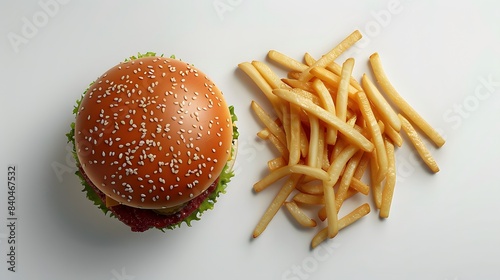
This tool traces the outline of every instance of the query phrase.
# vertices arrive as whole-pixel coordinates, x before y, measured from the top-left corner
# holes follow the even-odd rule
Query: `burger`
[[[87,197],[106,214],[116,218],[137,233],[153,228],[162,230],[178,228],[183,222],[190,226],[192,221],[199,220],[203,212],[212,208],[234,174],[232,168],[235,157],[238,132],[235,124],[236,118],[233,107],[227,105],[222,92],[204,73],[192,65],[173,57],[165,57],[150,52],[131,57],[108,70],[90,85],[78,100],[73,112],[75,119],[67,136],[69,142],[73,144],[73,153],[78,169],[76,173],[80,178]]]

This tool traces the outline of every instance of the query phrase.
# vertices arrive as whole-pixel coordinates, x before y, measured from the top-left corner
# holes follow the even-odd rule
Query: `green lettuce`
[[[220,194],[226,193],[227,186],[234,174],[229,165],[227,163],[220,174],[216,188],[200,205],[194,212],[179,223],[168,226],[165,228],[159,228],[159,230],[172,229],[180,227],[185,222],[189,227],[193,221],[200,220],[202,213],[213,208]],[[114,217],[113,213],[106,207],[105,201],[102,201],[99,196],[94,190],[86,181],[79,169],[74,173],[78,176],[83,187],[82,192],[86,192],[86,197],[96,206],[106,215],[110,212],[110,217]],[[75,137],[75,122],[70,123],[70,131],[66,134],[67,142],[72,144],[72,154],[78,167],[81,166],[76,152]],[[229,108],[233,124],[233,143],[231,151],[231,158],[235,157],[235,142],[239,137],[238,129],[236,125],[237,117],[234,111],[234,106],[229,106]],[[88,90],[88,87],[76,102],[72,113],[76,116],[83,98]],[[135,56],[130,56],[126,61],[144,57],[156,56],[156,53],[152,52],[147,52],[143,54],[139,53]],[[173,55],[169,58],[176,58]],[[93,84],[92,82],[89,87]]]

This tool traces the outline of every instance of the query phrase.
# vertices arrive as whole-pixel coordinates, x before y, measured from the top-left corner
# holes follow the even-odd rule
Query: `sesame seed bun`
[[[108,70],[91,85],[81,102],[76,116],[74,137],[76,153],[82,169],[95,186],[108,197],[126,206],[147,209],[162,209],[179,207],[200,195],[216,180],[231,156],[231,148],[233,137],[231,114],[222,93],[206,75],[191,65],[175,59],[154,56],[140,58],[124,62]]]

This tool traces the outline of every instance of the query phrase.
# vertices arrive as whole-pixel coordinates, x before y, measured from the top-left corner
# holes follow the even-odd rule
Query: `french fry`
[[[340,154],[336,157],[327,171],[329,176],[330,181],[334,184],[337,182],[344,168],[347,163],[359,149],[356,146],[352,145],[348,145],[348,146],[344,148]]]
[[[300,108],[295,104],[289,104],[290,108],[290,130],[289,132],[290,136],[289,138],[290,140],[288,148],[289,152],[289,165],[297,164],[300,160],[301,154],[301,130],[300,115],[299,117],[300,112]]]
[[[311,66],[317,61],[314,59],[310,53],[306,52],[304,55],[304,61],[306,65],[310,67]]]
[[[299,79],[299,78],[301,74],[301,72],[292,70],[293,71],[289,71],[287,75],[288,78],[291,79],[297,79],[295,80]]]
[[[290,88],[289,86],[282,82],[280,77],[266,64],[260,61],[252,61],[251,63],[257,70],[273,89],[280,88]]]
[[[303,127],[301,125],[300,130],[300,148],[301,156],[304,158],[308,157],[308,154],[309,140],[307,137],[307,135]]]
[[[319,136],[319,121],[317,117],[313,115],[309,115],[310,132],[309,141],[309,149],[307,161],[307,165],[308,165],[312,167],[317,167],[318,148]]]
[[[408,104],[406,100],[401,96],[390,82],[386,75],[385,71],[382,65],[380,57],[378,53],[375,53],[370,56],[369,60],[377,81],[380,86],[383,90],[389,97],[394,104],[396,104],[399,109],[418,127],[434,142],[436,146],[441,147],[445,142],[444,138],[426,121],[424,120],[412,106]]]
[[[310,101],[316,105],[321,106],[321,102],[318,96],[314,94],[311,92],[303,90],[299,88],[294,88],[289,91],[292,92],[294,94]],[[300,105],[298,106],[301,108],[302,108]]]
[[[349,143],[349,142],[342,137],[338,137],[338,141],[336,143],[333,147],[333,149],[331,153],[330,162],[334,162],[335,160],[343,149],[350,144]]]
[[[339,76],[341,76],[342,70],[342,66],[334,62],[326,66],[326,70],[327,69],[332,72]],[[349,80],[350,85],[357,89],[359,91],[363,90],[361,86],[357,80],[351,75],[350,79]]]
[[[398,117],[396,113],[382,95],[378,90],[371,80],[370,80],[365,73],[362,77],[362,86],[367,96],[370,101],[374,106],[374,111],[375,109],[380,116],[384,123],[388,124],[397,131],[400,131],[401,127],[401,122]]]
[[[354,59],[350,58],[343,63],[341,71],[339,84],[337,93],[336,102],[336,109],[337,115],[342,121],[346,121],[347,117],[348,100],[350,79],[353,70],[354,64]]]
[[[322,81],[316,78],[313,83],[313,87],[317,94],[319,98],[324,109],[334,115],[336,114],[336,108],[333,99],[328,90]],[[328,127],[327,130],[326,142],[331,145],[335,144],[337,137],[337,130],[332,127]],[[346,110],[347,108],[347,101],[346,103]]]
[[[255,192],[259,192],[270,186],[270,185],[284,177],[291,174],[291,170],[288,165],[275,169],[271,171],[264,177],[260,180],[254,184],[253,188]]]
[[[371,153],[370,168],[371,190],[373,191],[371,191],[375,205],[377,209],[380,209],[382,202],[382,181],[379,180],[378,166],[377,155],[376,153]]]
[[[327,219],[326,212],[326,206],[322,206],[324,207],[320,208],[317,214],[318,218],[322,221],[325,221]]]
[[[305,81],[309,81],[313,76],[309,71],[314,67],[325,67],[331,63],[346,50],[359,40],[360,40],[362,36],[358,29],[353,32],[340,43],[323,56],[307,69],[300,74],[299,80]]]
[[[319,129],[318,132],[319,132],[318,136],[317,151],[316,164],[315,166],[321,169],[323,169],[323,161],[324,149],[327,144],[326,141],[325,136],[326,138],[326,131],[324,126],[320,123]]]
[[[308,66],[282,53],[275,50],[270,50],[268,53],[268,57],[273,61],[289,69],[290,70],[298,71],[300,72],[305,71],[308,67]]]
[[[420,137],[414,128],[408,120],[404,116],[398,115],[402,122],[402,127],[405,132],[413,145],[424,162],[428,166],[431,171],[435,173],[439,172],[439,168],[431,153],[429,151]]]
[[[363,155],[359,163],[353,176],[353,178],[360,179],[361,179],[364,174],[366,170],[369,165],[370,157],[371,157],[370,153],[363,153]]]
[[[348,189],[351,184],[353,176],[357,166],[359,163],[364,152],[362,150],[358,150],[349,160],[347,163],[342,176],[337,192],[336,198],[336,202],[337,208],[340,208],[342,204]]]
[[[385,183],[382,192],[382,198],[380,210],[379,215],[382,218],[388,218],[393,197],[394,190],[396,179],[395,162],[394,149],[394,145],[390,141],[386,139],[385,141],[386,149],[388,156],[389,166]]]
[[[294,95],[292,91],[284,89],[277,89],[273,91],[273,92],[280,97],[288,101],[298,105],[303,109],[309,113],[314,115],[325,122],[334,127],[340,132],[348,138],[356,145],[362,149],[366,151],[371,152],[374,147],[372,143],[363,136],[357,131],[345,123],[340,120],[334,115],[325,110],[311,101],[295,94]]]
[[[313,92],[314,90],[314,89],[311,82],[306,82],[300,81],[296,79],[283,78],[282,81],[286,84],[293,88],[296,88],[304,90],[309,92]]]
[[[317,61],[307,51],[301,62],[275,50],[268,51],[268,58],[288,71],[287,78],[280,78],[265,62],[255,61],[242,63],[238,65],[257,85],[271,103],[275,117],[253,101],[251,107],[265,128],[256,134],[260,138],[270,142],[280,154],[267,162],[268,173],[253,185],[254,192],[260,192],[282,179],[287,178],[254,229],[253,236],[257,237],[262,233],[282,206],[303,227],[317,227],[317,221],[308,216],[301,206],[318,209],[317,215],[324,227],[312,238],[311,247],[316,247],[323,241],[337,235],[340,230],[353,223],[370,212],[370,205],[365,203],[339,220],[339,214],[342,207],[352,197],[359,193],[371,196],[381,218],[388,218],[393,198],[396,179],[395,146],[402,147],[403,139],[400,130],[404,132],[431,171],[438,172],[439,168],[414,127],[421,129],[438,147],[444,144],[444,139],[417,114],[396,91],[387,78],[377,53],[369,58],[378,87],[364,74],[359,82],[352,76],[355,58],[349,58],[340,65],[335,62],[336,58],[362,37],[361,33],[356,30]],[[362,181],[368,168],[370,168],[368,184]],[[358,203],[356,198],[350,203]]]
[[[396,146],[401,147],[403,143],[403,140],[399,132],[395,131],[393,127],[391,126],[387,126],[384,131],[384,135],[386,135]]]
[[[298,203],[312,205],[324,205],[325,203],[323,195],[318,195],[306,194],[300,192],[293,196],[292,200]]]
[[[327,69],[335,74],[340,77],[342,72],[342,66],[341,66],[334,61],[330,64],[325,67]],[[349,80],[350,80],[350,84],[359,91],[363,90],[361,86],[355,78],[351,76]],[[316,61],[308,52],[304,57],[305,60],[307,65],[310,66],[316,62]]]
[[[288,197],[293,191],[303,175],[297,174],[292,174],[288,179],[283,185],[282,187],[268,207],[263,215],[257,224],[253,232],[252,236],[255,238],[259,236],[267,227],[270,222],[276,214]]]
[[[370,208],[369,204],[365,203],[354,210],[345,216],[338,220],[338,229],[340,230],[352,224],[370,212]],[[313,238],[311,244],[312,248],[316,247],[328,238],[328,228],[324,228],[317,233]]]
[[[301,192],[306,194],[317,195],[322,195],[323,193],[323,186],[321,182],[316,182],[312,183],[306,184],[301,184],[297,185],[297,190]]]
[[[305,227],[315,227],[317,224],[315,220],[308,217],[306,213],[300,209],[296,203],[292,201],[293,202],[285,202],[285,206],[291,214],[299,224]]]
[[[359,107],[360,105],[360,110],[366,122],[369,133],[370,132],[373,141],[376,148],[375,151],[377,155],[378,162],[379,174],[378,180],[381,181],[385,175],[387,171],[388,166],[387,155],[385,148],[384,142],[378,125],[373,113],[369,102],[364,92],[360,91],[356,95],[358,102]]]
[[[368,195],[370,191],[370,186],[367,185],[358,179],[354,177],[352,177],[351,179],[350,186],[348,186],[352,189],[356,190],[356,191],[365,195]],[[349,188],[348,190],[345,196],[344,195],[344,200],[348,197],[347,193],[349,192]]]
[[[271,142],[276,149],[284,159],[286,161],[290,160],[289,159],[289,153],[288,149],[285,144],[284,144],[273,134],[269,134],[268,138],[269,142]]]
[[[323,147],[323,149],[321,159],[322,157],[321,168],[324,170],[328,170],[328,169],[331,164],[329,158],[329,146],[326,142],[326,138]]]
[[[310,176],[316,179],[321,180],[326,180],[329,178],[329,174],[325,171],[319,168],[316,168],[301,164],[296,164],[298,165],[289,166],[290,169],[292,173],[297,173]]]
[[[280,156],[281,157],[278,157],[268,161],[268,169],[271,171],[277,169],[286,165],[288,165],[287,164],[284,158]]]
[[[287,148],[288,151],[289,149],[291,140],[290,139],[291,135],[291,131],[290,124],[291,123],[290,118],[291,118],[290,113],[290,107],[288,103],[282,102],[281,106],[282,116],[283,114],[282,121],[282,127],[284,132],[285,138],[285,144]]]
[[[331,180],[323,181],[324,191],[324,197],[326,213],[327,220],[328,224],[327,226],[328,238],[332,238],[336,236],[339,230],[337,211],[335,200],[335,194],[333,186],[336,183]]]
[[[238,67],[246,73],[259,88],[264,94],[271,104],[275,112],[281,120],[281,110],[279,109],[280,99],[272,93],[272,88],[262,76],[259,72],[251,63],[247,62],[239,63]]]
[[[335,88],[338,88],[340,83],[341,78],[339,76],[325,68],[321,67],[315,67],[310,70],[311,74],[320,79],[326,84]],[[348,93],[350,97],[354,96],[359,90],[356,89],[356,88],[349,84],[348,87]]]
[[[256,134],[259,138],[263,140],[267,140],[268,139],[270,134],[271,134],[270,131],[266,128],[263,129]]]
[[[280,142],[286,145],[286,136],[284,130],[279,126],[276,123],[271,117],[270,115],[266,113],[262,107],[257,103],[257,102],[253,101],[251,103],[251,107],[257,116],[261,121],[269,130],[272,134],[276,136]],[[278,104],[279,108],[282,106]]]
[[[318,210],[318,217],[321,221],[325,221],[327,219],[326,214],[326,207],[324,206]],[[349,189],[344,200],[347,200],[357,194],[359,193],[354,189]],[[337,213],[339,210],[341,209],[337,209]]]
[[[270,172],[264,177],[260,180],[254,184],[254,191],[259,192],[263,190],[275,182],[284,177],[293,173],[297,173],[310,176],[316,179],[323,180],[327,180],[330,178],[329,174],[325,171],[321,169],[299,164],[291,166],[288,165],[281,167]]]

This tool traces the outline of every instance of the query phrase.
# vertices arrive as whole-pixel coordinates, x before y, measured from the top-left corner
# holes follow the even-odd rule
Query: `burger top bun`
[[[221,92],[205,74],[191,65],[175,59],[159,57],[145,57],[121,63],[107,71],[92,84],[83,98],[78,111],[75,124],[75,140],[77,154],[83,170],[96,187],[108,196],[120,203],[137,208],[154,209],[163,209],[180,205],[194,198],[207,189],[217,178],[222,171],[230,155],[232,138],[232,124],[230,111]]]

